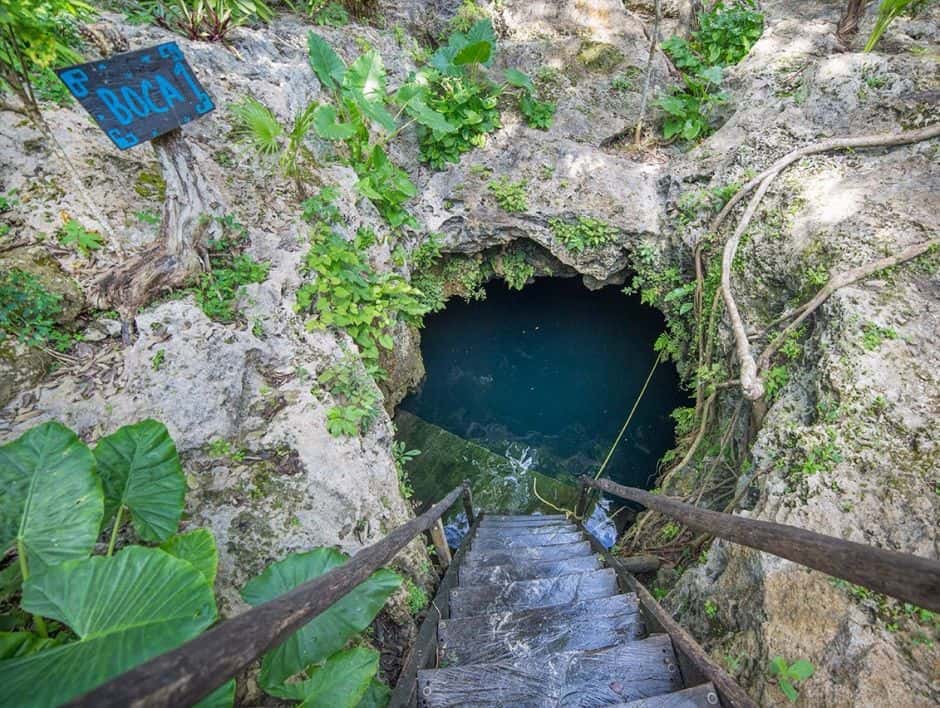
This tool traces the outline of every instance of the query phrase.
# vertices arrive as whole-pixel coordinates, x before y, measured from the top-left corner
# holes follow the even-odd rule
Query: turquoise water
[[[665,326],[661,314],[613,286],[591,292],[576,279],[540,278],[520,292],[509,290],[501,280],[490,283],[484,301],[451,300],[445,310],[428,317],[422,335],[422,350],[427,376],[419,391],[402,401],[401,408],[456,435],[511,459],[517,464],[565,481],[597,470],[627,416],[655,360],[653,343]],[[670,411],[688,403],[672,364],[660,364],[625,436],[604,475],[626,485],[650,488],[658,459],[675,444]],[[420,464],[415,464],[411,474],[420,474]]]

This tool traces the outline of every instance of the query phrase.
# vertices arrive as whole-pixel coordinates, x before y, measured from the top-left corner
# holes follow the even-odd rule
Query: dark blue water
[[[665,327],[661,314],[613,286],[590,292],[577,279],[540,278],[520,292],[510,291],[501,280],[487,286],[487,299],[476,302],[450,301],[446,309],[427,318],[421,345],[427,376],[420,391],[404,400],[400,407],[451,432],[550,475],[566,479],[596,472],[625,420],[655,360],[654,341]],[[605,476],[627,485],[650,488],[659,458],[675,444],[671,410],[689,403],[672,364],[660,364],[622,442],[607,468]]]

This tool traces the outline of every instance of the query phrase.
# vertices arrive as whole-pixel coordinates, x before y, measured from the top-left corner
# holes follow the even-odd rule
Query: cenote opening
[[[573,510],[577,491],[574,481],[581,474],[594,474],[606,456],[657,358],[652,345],[664,328],[663,315],[613,286],[590,292],[577,278],[540,278],[520,291],[511,291],[501,279],[489,282],[484,300],[468,302],[453,298],[444,310],[428,317],[422,335],[422,353],[427,375],[419,390],[401,403],[396,420],[398,435],[407,448],[423,451],[406,465],[418,503],[434,502],[465,478],[471,480],[477,505],[486,511],[552,512],[546,502]],[[655,476],[657,460],[675,444],[671,410],[689,403],[672,364],[659,364],[624,437],[607,466],[605,476],[626,485],[649,488]],[[605,508],[595,509],[592,526],[611,543],[614,538],[613,525],[604,522]],[[455,538],[459,533],[460,520],[455,519],[447,531]]]

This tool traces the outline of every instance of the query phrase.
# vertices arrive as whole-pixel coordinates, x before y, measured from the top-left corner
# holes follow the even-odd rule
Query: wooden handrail
[[[706,510],[666,497],[635,488],[623,486],[610,481],[581,477],[583,484],[638,503],[669,516],[696,531],[702,532],[769,553],[933,611],[940,612],[940,561],[857,543],[813,532],[797,527]]]
[[[298,586],[289,592],[222,623],[178,648],[142,664],[77,698],[66,705],[88,707],[173,706],[194,704],[240,672],[267,651],[275,647],[368,578],[371,574],[388,563],[403,548],[420,533],[431,527],[468,489],[465,483],[457,487],[425,513],[398,527],[377,543],[361,550],[346,563],[319,577]]]

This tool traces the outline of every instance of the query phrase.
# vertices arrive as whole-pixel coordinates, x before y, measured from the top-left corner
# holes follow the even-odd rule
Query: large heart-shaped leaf
[[[455,65],[459,66],[477,63],[484,64],[489,61],[492,53],[492,44],[487,41],[479,41],[467,45],[456,53],[453,59]]]
[[[356,131],[354,126],[348,123],[338,123],[336,109],[332,106],[324,104],[317,107],[313,113],[313,125],[316,132],[321,138],[332,141],[341,140],[345,140],[353,136]]]
[[[95,473],[95,459],[83,442],[68,428],[57,422],[48,422],[31,429],[16,440],[0,448],[0,549],[6,550],[15,542],[25,554],[30,572],[37,572],[48,566],[89,555],[102,525],[103,499],[100,481]]]
[[[230,708],[234,703],[236,688],[236,683],[235,679],[231,679],[196,704],[193,708]]]
[[[182,514],[186,485],[176,448],[165,426],[160,422],[148,419],[135,424],[122,427],[112,434],[100,440],[94,452],[105,493],[105,518],[109,520],[120,507],[128,508],[135,530],[142,539],[155,542],[163,541],[176,531]]]
[[[0,662],[0,684],[3,688],[4,701],[10,705],[58,705],[153,657],[170,650],[199,634],[216,619],[216,606],[212,591],[202,574],[190,564],[155,548],[130,546],[113,557],[95,557],[64,562],[24,582],[22,606],[27,611],[63,622],[79,637],[78,641],[21,658]]]
[[[400,586],[401,577],[382,568],[289,638],[277,648],[264,655],[259,680],[264,690],[278,697],[304,698],[283,683],[286,679],[304,670],[310,665],[324,660],[342,648],[348,640],[367,627],[382,608],[390,595]],[[273,599],[303,583],[320,576],[346,562],[349,557],[333,548],[318,548],[308,552],[291,554],[281,561],[272,564],[259,576],[248,582],[242,591],[243,598],[251,605],[258,605]]]
[[[159,546],[160,548],[171,555],[188,562],[201,572],[211,586],[215,581],[218,565],[218,553],[215,540],[210,530],[206,529],[195,529],[195,530],[172,536]]]
[[[325,39],[313,32],[308,32],[308,52],[310,64],[321,83],[326,87],[333,90],[337,89],[342,82],[346,71],[345,64]]]
[[[343,79],[343,88],[358,91],[370,102],[384,102],[386,97],[386,74],[384,64],[379,54],[373,50],[360,55],[347,70]]]
[[[387,131],[393,131],[396,126],[395,119],[388,111],[381,101],[371,101],[359,91],[354,89],[350,89],[345,93],[349,97],[354,105],[370,120],[379,125]]]
[[[367,691],[378,669],[379,661],[379,652],[366,648],[355,648],[334,654],[322,665],[311,670],[310,678],[303,683],[306,694],[300,708],[356,708]]]
[[[534,86],[531,79],[524,73],[514,68],[509,68],[505,70],[504,75],[507,82],[511,85],[521,88],[530,93],[534,93]]]
[[[389,704],[391,693],[389,687],[375,679],[373,679],[360,701],[357,708],[386,708]]]

